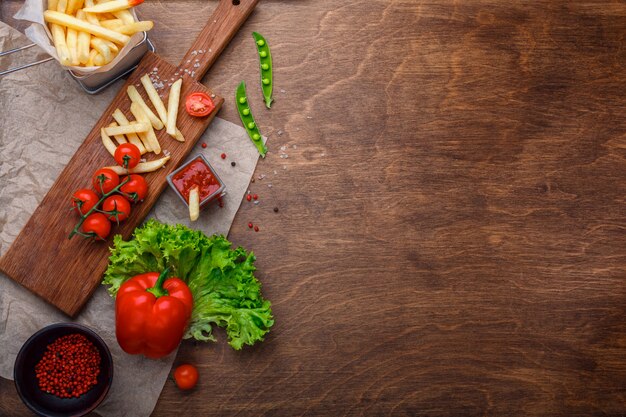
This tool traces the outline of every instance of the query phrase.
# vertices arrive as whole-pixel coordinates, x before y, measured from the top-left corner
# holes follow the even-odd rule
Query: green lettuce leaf
[[[231,244],[224,236],[216,235],[210,237],[181,225],[167,225],[152,219],[134,231],[133,239],[125,242],[119,235],[115,236],[108,267],[102,283],[108,286],[109,293],[114,296],[125,281],[136,275],[153,271],[161,271],[168,265],[171,269],[171,276],[177,276],[186,282],[194,296],[194,305],[190,324],[185,337],[204,341],[215,340],[212,331],[214,325],[225,328],[232,348],[239,350],[246,344],[251,345],[262,340],[274,323],[270,302],[262,298],[260,282],[254,277],[254,254],[240,247],[232,249]]]

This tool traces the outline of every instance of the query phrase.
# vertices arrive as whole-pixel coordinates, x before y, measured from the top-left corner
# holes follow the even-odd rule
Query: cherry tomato
[[[92,179],[93,186],[97,193],[105,194],[109,192],[119,185],[119,176],[112,170],[108,168],[103,168],[96,171]]]
[[[81,215],[86,214],[90,210],[98,203],[99,199],[98,195],[92,190],[88,189],[81,189],[72,194],[72,207]]]
[[[210,97],[206,94],[201,92],[197,92],[191,94],[187,96],[185,104],[187,112],[192,116],[197,117],[203,117],[208,115],[214,110],[215,106],[213,102]]]
[[[96,239],[105,240],[108,236],[111,230],[111,224],[104,214],[100,213],[91,213],[85,220],[82,225],[82,231],[85,233],[94,233]]]
[[[114,221],[118,223],[124,221],[129,217],[131,210],[130,204],[127,199],[120,195],[113,195],[106,198],[103,203],[102,210],[109,212],[118,211],[117,216],[113,214],[109,215],[108,218],[112,223]]]
[[[188,390],[194,388],[198,380],[199,375],[196,367],[188,364],[184,364],[176,368],[174,372],[174,378],[175,382],[179,389],[184,390]]]
[[[117,147],[114,154],[114,158],[119,165],[123,167],[128,169],[133,168],[139,163],[141,158],[141,154],[139,148],[135,145],[131,143],[124,143]]]
[[[148,187],[147,183],[144,178],[140,175],[135,174],[131,174],[129,177],[125,177],[122,182],[126,181],[126,179],[130,177],[130,180],[121,187],[119,190],[128,195],[131,202],[137,202],[143,200],[146,196],[148,191]]]

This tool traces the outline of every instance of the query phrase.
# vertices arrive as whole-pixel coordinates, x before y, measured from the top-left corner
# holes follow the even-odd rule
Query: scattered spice
[[[249,193],[246,197],[247,201],[251,201],[252,198],[250,194]]]
[[[207,146],[207,144],[206,143],[202,143],[201,147],[202,145],[202,148],[206,148]]]
[[[254,176],[251,180],[251,183],[254,183],[255,181]]]
[[[259,231],[259,227],[258,226],[254,226],[254,231],[257,232]]]
[[[254,194],[253,197],[254,200],[258,200],[258,195],[256,194]]]
[[[278,207],[274,207],[273,211],[276,213],[279,212],[279,208]]]
[[[254,223],[250,222],[248,223],[248,227],[252,229],[253,228],[253,224]]]
[[[235,167],[236,166],[236,162],[232,161],[234,162],[231,162],[231,166]]]
[[[224,153],[223,153],[219,156],[221,156],[221,159],[226,159],[227,155]]]
[[[81,334],[71,334],[60,337],[47,347],[43,357],[36,365],[35,372],[41,390],[61,398],[67,398],[78,397],[87,392],[97,384],[97,377],[100,372],[99,368],[101,359],[98,351],[94,344]]]

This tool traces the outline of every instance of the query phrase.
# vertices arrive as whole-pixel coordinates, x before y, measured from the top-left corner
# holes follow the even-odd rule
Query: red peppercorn
[[[254,194],[253,197],[254,200],[258,200],[258,195],[256,194]]]
[[[249,193],[246,197],[247,201],[251,201],[252,197]]]
[[[207,146],[207,144],[205,143],[203,143],[201,144],[202,148],[206,148]]]
[[[221,154],[221,159],[226,159],[227,155],[224,153]]]
[[[254,223],[250,222],[248,223],[248,227],[252,229],[253,228],[253,224]]]
[[[257,232],[259,231],[259,227],[258,226],[254,226],[254,231]]]
[[[97,377],[100,372],[99,368],[101,359],[97,348],[84,336],[80,334],[70,334],[59,338],[47,347],[43,357],[37,364],[35,368],[35,374],[38,380],[39,388],[43,391],[61,398],[67,398],[78,397],[90,390],[97,382]]]

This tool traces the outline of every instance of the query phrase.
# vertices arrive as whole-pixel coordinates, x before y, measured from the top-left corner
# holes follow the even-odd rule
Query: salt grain
[[[277,133],[280,137],[284,132],[282,130],[278,130]]]
[[[192,57],[193,56],[196,56],[198,53],[199,52],[195,50],[191,52]]]
[[[282,89],[279,91],[283,94],[287,93],[286,92],[286,90]]]
[[[292,147],[293,149],[297,149],[297,145],[295,144],[293,144]]]
[[[169,150],[165,149],[167,150],[163,150],[163,154],[167,157],[168,156],[170,156],[170,154]]]
[[[286,149],[286,145],[284,145],[280,147],[280,149],[281,151],[285,151]]]
[[[253,202],[255,203],[253,204],[258,205],[260,202],[258,200]]]
[[[309,119],[312,119],[312,116],[308,116],[305,118]]]
[[[273,187],[272,184],[268,184],[268,188],[272,188]]]
[[[277,175],[277,171],[275,170],[273,171],[274,175]]]

